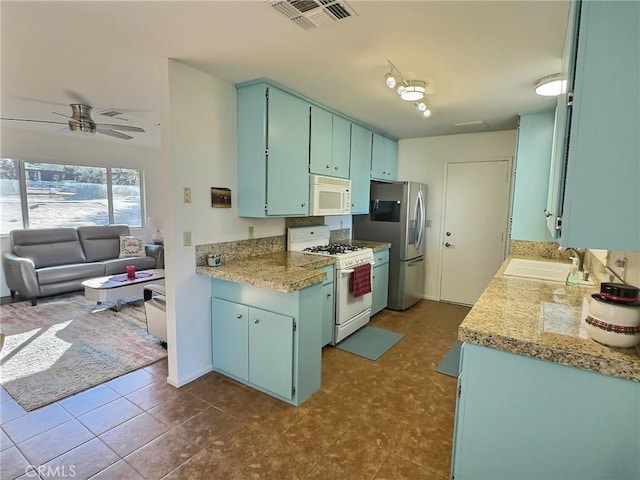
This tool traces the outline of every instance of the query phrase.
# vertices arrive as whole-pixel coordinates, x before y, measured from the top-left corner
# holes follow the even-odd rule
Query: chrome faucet
[[[565,247],[559,247],[560,252],[561,251],[570,250],[574,252],[578,259],[578,271],[580,272],[584,272],[584,260],[586,252],[586,249],[581,248]]]

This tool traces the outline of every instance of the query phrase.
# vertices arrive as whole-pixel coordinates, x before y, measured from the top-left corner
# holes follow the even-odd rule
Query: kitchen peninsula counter
[[[287,251],[280,251],[267,254],[230,260],[217,267],[197,266],[196,273],[202,276],[230,281],[290,293],[323,282],[326,277],[325,272],[316,269],[326,266],[331,265],[335,262],[335,258]]]
[[[590,339],[584,328],[591,294],[599,290],[598,285],[591,286],[567,287],[563,284],[510,276],[506,276],[502,273],[513,256],[506,260],[465,319],[459,327],[458,336],[460,341],[591,371],[640,383],[640,347],[624,349],[605,346]],[[526,257],[537,260],[546,260],[541,258]]]

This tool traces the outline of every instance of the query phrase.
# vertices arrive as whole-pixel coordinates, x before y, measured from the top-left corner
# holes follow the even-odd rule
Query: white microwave
[[[309,177],[310,185],[310,204],[309,215],[313,216],[350,214],[351,210],[351,180],[311,174]]]

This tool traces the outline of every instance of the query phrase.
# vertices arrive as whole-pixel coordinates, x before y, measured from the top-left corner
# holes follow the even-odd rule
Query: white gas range
[[[345,244],[329,244],[330,233],[328,225],[320,226],[289,228],[287,238],[287,250],[336,257],[335,268],[334,292],[335,306],[335,320],[333,340],[332,344],[336,344],[369,322],[371,311],[372,293],[370,292],[356,297],[350,292],[349,279],[355,268],[365,264],[373,265],[374,257],[372,249]],[[372,282],[372,272],[368,281]]]

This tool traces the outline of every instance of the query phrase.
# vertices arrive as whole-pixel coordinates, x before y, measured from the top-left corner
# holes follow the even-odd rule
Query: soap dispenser
[[[580,285],[580,273],[578,270],[578,257],[571,257],[572,265],[568,274],[566,280],[565,284],[572,287]]]

